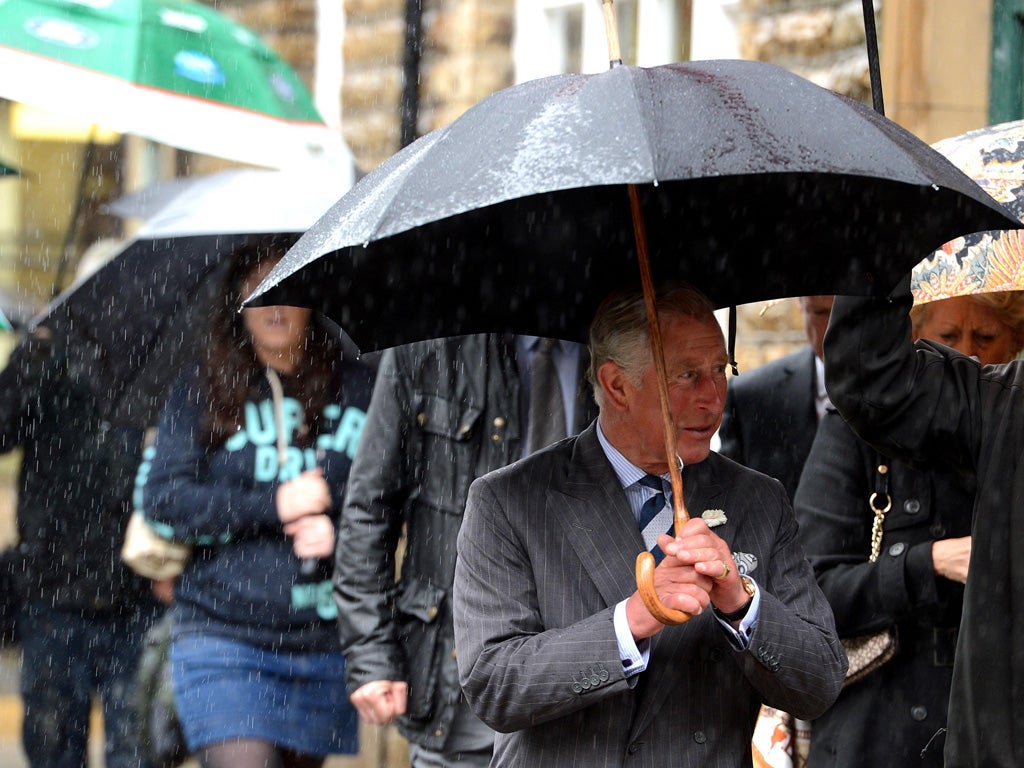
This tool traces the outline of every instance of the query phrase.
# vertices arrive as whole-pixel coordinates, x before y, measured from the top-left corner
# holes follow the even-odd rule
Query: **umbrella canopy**
[[[1024,289],[1024,243],[1018,228],[969,234],[953,239],[918,264],[912,272],[912,288],[916,303],[962,295]],[[1024,121],[1014,121],[993,126],[945,139],[932,146],[947,157],[1018,218],[1024,220]]]
[[[187,0],[108,0],[102,3],[71,0],[19,0],[0,3],[0,97],[188,150],[275,169],[324,155],[336,155],[344,148],[339,134],[326,126],[297,75],[250,30],[200,3]]]
[[[884,293],[925,254],[957,234],[1014,224],[1007,212],[938,153],[874,111],[770,64],[746,61],[705,61],[643,69],[624,65],[596,75],[565,75],[524,83],[489,96],[451,124],[419,139],[370,173],[305,234],[252,297],[253,302],[310,305],[337,321],[362,349],[377,349],[420,339],[486,331],[509,331],[583,340],[597,303],[611,289],[637,280],[636,250],[626,185],[638,185],[655,279],[685,278],[707,292],[718,307],[789,295]]]
[[[109,421],[146,426],[156,421],[168,387],[181,367],[194,358],[193,337],[205,327],[205,312],[228,265],[228,257],[240,247],[268,236],[295,239],[351,186],[352,166],[333,167],[326,163],[300,171],[237,169],[194,179],[179,194],[151,217],[105,266],[68,289],[31,321],[30,328],[45,326],[68,355],[81,357],[81,364],[92,366],[94,390]]]

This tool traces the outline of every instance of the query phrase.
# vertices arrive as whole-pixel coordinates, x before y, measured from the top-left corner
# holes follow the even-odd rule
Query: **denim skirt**
[[[172,686],[179,719],[190,750],[194,751],[210,744],[242,738],[263,740],[294,751],[310,755],[351,754],[358,752],[358,716],[346,693],[344,659],[342,653],[315,653],[276,651],[213,635],[188,633],[174,637],[170,653]]]

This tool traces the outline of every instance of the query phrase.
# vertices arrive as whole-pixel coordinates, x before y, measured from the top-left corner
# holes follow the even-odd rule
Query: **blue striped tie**
[[[673,510],[667,503],[663,479],[657,475],[648,474],[636,482],[642,486],[657,491],[644,502],[639,513],[639,527],[646,546],[655,559],[656,563],[660,563],[664,555],[657,543],[657,538],[660,534],[673,531]]]

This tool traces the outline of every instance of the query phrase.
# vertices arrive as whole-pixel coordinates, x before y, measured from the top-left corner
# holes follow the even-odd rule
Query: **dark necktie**
[[[667,503],[663,479],[657,475],[648,474],[636,482],[641,485],[656,491],[642,506],[639,515],[639,527],[646,546],[655,559],[656,563],[660,563],[664,555],[657,543],[657,537],[661,534],[672,531],[673,523],[673,510]]]
[[[537,343],[531,366],[528,427],[529,452],[532,453],[566,437],[566,415],[557,369],[552,356],[552,349],[555,343],[554,339],[540,338]]]

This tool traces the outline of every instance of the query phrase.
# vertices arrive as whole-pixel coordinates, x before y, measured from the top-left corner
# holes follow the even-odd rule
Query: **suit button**
[[[722,651],[719,647],[715,647],[710,650],[709,656],[709,660],[713,662],[719,662],[722,658]]]
[[[590,678],[586,677],[582,677],[584,678],[579,682],[583,690],[589,690],[591,686]]]
[[[422,427],[426,425],[428,421],[428,416],[424,413],[419,413],[416,418],[418,424]]]
[[[582,693],[583,689],[582,685],[578,682],[574,682],[572,686],[572,690],[577,694]]]
[[[601,682],[606,682],[610,676],[608,671],[603,667],[598,671],[598,676]]]
[[[921,509],[920,501],[916,499],[907,499],[904,503],[903,507],[906,514],[914,515],[919,513]]]
[[[627,752],[632,755],[637,753],[640,749],[640,745],[635,743],[630,743],[627,748]]]
[[[901,542],[898,542],[891,545],[888,550],[889,555],[893,557],[898,557],[904,552],[906,547],[905,543]]]
[[[494,418],[493,423],[494,427],[499,428],[499,429],[505,427],[507,422],[503,417],[498,416]]]
[[[596,673],[592,673],[589,679],[589,681],[592,687],[597,687],[601,681]]]
[[[937,522],[931,526],[930,531],[933,536],[937,539],[945,537],[947,531],[945,526],[941,522]]]
[[[706,743],[707,739],[706,734],[702,731],[699,730],[694,732],[693,737],[694,742],[700,744]]]
[[[923,722],[928,716],[927,709],[923,706],[917,705],[912,707],[910,712],[912,719],[918,722]]]

